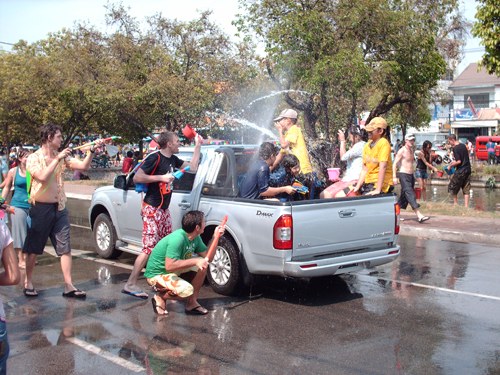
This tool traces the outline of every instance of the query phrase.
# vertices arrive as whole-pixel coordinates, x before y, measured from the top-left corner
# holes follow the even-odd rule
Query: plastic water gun
[[[217,246],[219,241],[220,235],[218,231],[214,232],[213,238],[209,248],[208,248],[206,257],[209,263],[213,260]],[[227,223],[228,217],[229,216],[225,215],[220,224],[221,227],[225,227],[226,223]]]
[[[82,148],[89,147],[95,145],[98,140],[96,140],[91,142],[72,148],[75,150]],[[100,141],[107,142],[121,138],[120,136],[111,136],[111,137],[100,139]]]
[[[443,170],[449,175],[453,175],[455,173],[456,169],[455,167],[451,167],[450,169],[449,165],[444,167],[443,166]]]
[[[292,186],[296,191],[297,192],[301,194],[306,194],[309,192],[308,188],[298,181],[296,179],[292,184]]]
[[[0,197],[0,219],[4,218],[5,212],[12,214],[15,214],[15,212],[14,208],[4,203],[3,198]]]
[[[176,179],[180,179],[184,174],[186,172],[190,170],[190,166],[186,166],[186,167],[179,170],[173,173],[174,178]]]
[[[164,183],[159,183],[161,195],[162,194],[164,195],[170,193],[171,189],[171,184]],[[190,170],[190,166],[186,166],[186,167],[177,171],[171,174],[173,175],[175,179],[180,179],[184,174],[186,172]]]

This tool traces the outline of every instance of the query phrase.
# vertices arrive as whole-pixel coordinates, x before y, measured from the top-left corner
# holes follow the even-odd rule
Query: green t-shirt
[[[161,274],[172,273],[165,269],[165,258],[180,260],[190,259],[193,255],[193,253],[201,253],[206,251],[207,247],[203,242],[200,236],[198,236],[192,241],[189,240],[186,232],[182,229],[178,229],[162,239],[156,245],[150,255],[146,267],[146,271],[144,275],[147,279]]]

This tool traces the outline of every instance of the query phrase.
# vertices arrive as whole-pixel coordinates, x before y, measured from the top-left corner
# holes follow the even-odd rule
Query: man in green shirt
[[[205,227],[204,213],[200,211],[190,211],[185,214],[182,220],[182,229],[177,230],[160,240],[154,248],[147,262],[145,276],[149,285],[155,289],[156,293],[152,300],[153,309],[156,314],[167,315],[166,299],[180,299],[185,300],[185,313],[190,314],[206,315],[209,311],[198,303],[198,295],[205,278],[209,261],[207,257],[207,247],[203,242],[200,236],[204,231]],[[224,227],[218,226],[213,234],[223,235]]]

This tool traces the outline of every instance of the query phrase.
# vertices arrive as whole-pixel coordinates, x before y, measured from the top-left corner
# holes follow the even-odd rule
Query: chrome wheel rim
[[[97,245],[100,250],[105,251],[109,248],[110,242],[111,233],[110,232],[110,228],[104,223],[100,223],[97,228],[96,233],[96,241]]]
[[[231,274],[231,260],[228,253],[222,247],[218,247],[215,254],[214,258],[210,265],[210,273],[213,280],[219,285],[225,285],[229,281]]]

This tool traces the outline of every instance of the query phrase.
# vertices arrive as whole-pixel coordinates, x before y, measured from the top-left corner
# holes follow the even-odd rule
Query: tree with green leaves
[[[481,39],[481,43],[485,48],[485,52],[482,58],[480,65],[485,67],[488,73],[500,76],[500,3],[496,0],[477,0],[479,4],[475,17],[477,20],[474,24],[472,30],[473,37],[474,36]]]
[[[265,46],[269,76],[280,90],[296,90],[286,92],[283,97],[287,105],[303,112],[305,132],[309,138],[316,139],[322,135],[328,137],[334,135],[337,128],[349,126],[352,122],[354,115],[364,110],[370,110],[368,121],[374,116],[386,115],[394,108],[411,105],[405,110],[400,110],[400,117],[429,101],[429,93],[446,70],[446,64],[437,44],[452,54],[460,49],[445,48],[453,29],[450,24],[456,21],[450,14],[457,11],[458,2],[454,0],[426,1],[407,0],[393,1],[363,0],[300,0],[260,0],[250,2],[239,1],[247,13],[241,15],[236,23],[241,32],[254,33]],[[427,117],[417,118],[412,112],[412,119],[406,117],[404,123],[422,124]],[[305,96],[297,92],[308,92]]]

